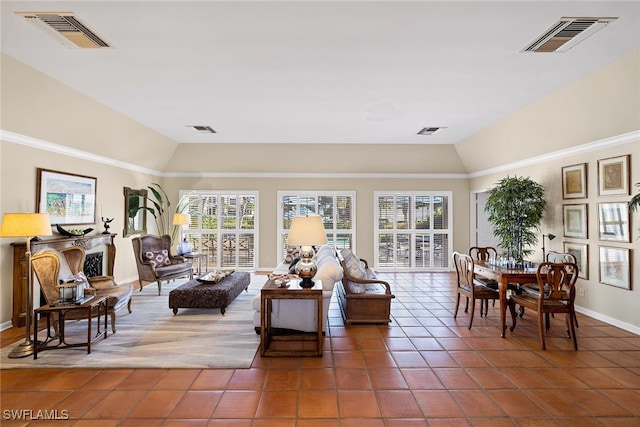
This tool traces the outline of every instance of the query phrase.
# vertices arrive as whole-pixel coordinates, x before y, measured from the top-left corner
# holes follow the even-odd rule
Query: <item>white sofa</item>
[[[272,310],[272,327],[307,332],[315,332],[317,328],[317,312],[314,301],[308,300],[274,300]],[[333,247],[328,245],[323,245],[318,250],[315,256],[315,261],[318,267],[314,280],[321,280],[323,288],[323,333],[328,325],[328,311],[335,283],[342,280],[343,272]],[[260,293],[253,299],[254,319],[254,326],[259,334],[261,324],[260,301]],[[289,263],[283,261],[273,272],[288,273]]]

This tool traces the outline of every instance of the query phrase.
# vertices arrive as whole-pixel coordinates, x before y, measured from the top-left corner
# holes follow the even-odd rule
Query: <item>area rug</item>
[[[86,347],[57,349],[39,352],[37,361],[30,357],[11,359],[7,357],[14,345],[3,348],[1,352],[0,367],[4,369],[17,368],[244,368],[250,367],[259,345],[259,336],[254,331],[252,301],[264,283],[266,276],[252,275],[248,291],[243,291],[227,308],[223,316],[218,309],[180,309],[175,317],[168,305],[168,293],[185,281],[181,280],[162,284],[162,295],[158,296],[156,284],[146,285],[142,291],[134,290],[131,314],[124,308],[117,313],[116,333],[112,335],[110,324],[107,339],[101,339],[92,344],[91,354],[87,354]],[[86,341],[86,321],[68,321],[64,327],[68,342]],[[45,339],[42,331],[38,339]]]

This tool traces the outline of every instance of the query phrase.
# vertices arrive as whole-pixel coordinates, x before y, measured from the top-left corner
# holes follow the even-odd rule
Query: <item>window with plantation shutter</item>
[[[375,240],[377,244],[374,250],[376,268],[399,270],[405,269],[429,271],[450,269],[450,259],[452,251],[452,192],[375,192]]]
[[[207,255],[208,264],[210,268],[241,269],[251,270],[257,268],[257,224],[258,192],[218,191],[182,191],[179,196],[188,198],[188,212],[190,216],[190,224],[186,225],[182,234],[187,236],[196,251]]]
[[[278,197],[280,208],[278,214],[279,251],[281,255],[280,259],[284,259],[287,249],[287,238],[292,219],[296,216],[313,215],[321,216],[327,235],[328,244],[336,248],[350,248],[355,251],[355,192],[314,192],[280,191]]]

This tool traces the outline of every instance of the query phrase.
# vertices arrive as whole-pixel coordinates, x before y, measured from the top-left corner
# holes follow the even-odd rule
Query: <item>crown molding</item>
[[[462,173],[453,174],[439,173],[296,173],[277,172],[261,173],[243,173],[231,172],[227,173],[171,172],[163,172],[120,161],[20,134],[0,129],[0,139],[8,142],[91,161],[119,168],[166,178],[279,178],[344,179],[469,179],[530,166],[579,154],[640,140],[640,130],[561,150],[488,169],[466,174]]]
[[[602,149],[639,140],[640,138],[640,130],[612,137],[566,149],[556,151],[542,155],[519,161],[506,164],[496,167],[475,172],[468,174],[468,178],[475,178],[492,174],[535,165],[575,155]]]

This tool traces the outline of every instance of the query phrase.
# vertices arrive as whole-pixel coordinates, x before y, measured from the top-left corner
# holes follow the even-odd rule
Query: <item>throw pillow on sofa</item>
[[[368,278],[366,272],[362,265],[361,261],[354,255],[350,249],[345,248],[341,250],[341,254],[345,262],[346,268],[349,275],[355,278],[362,279]]]

